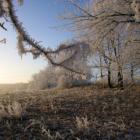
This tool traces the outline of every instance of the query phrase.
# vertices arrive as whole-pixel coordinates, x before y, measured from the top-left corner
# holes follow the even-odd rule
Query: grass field
[[[92,86],[87,87],[80,87],[68,89],[58,89],[39,91],[5,91],[5,94],[0,94],[0,140],[140,140],[140,87],[132,87],[122,91],[115,89],[99,89]]]

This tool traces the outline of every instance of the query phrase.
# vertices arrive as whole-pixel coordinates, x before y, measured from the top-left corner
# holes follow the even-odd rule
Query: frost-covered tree
[[[16,14],[14,4],[17,2],[13,0],[0,0],[0,18],[2,22],[0,22],[0,26],[3,30],[7,30],[7,27],[6,29],[5,24],[8,20],[9,23],[10,21],[13,26],[16,32],[17,36],[17,46],[19,54],[22,56],[23,54],[30,53],[32,54],[34,58],[41,56],[45,57],[51,64],[57,66],[62,67],[68,70],[77,73],[81,73],[77,71],[75,71],[71,68],[66,65],[63,65],[63,62],[57,63],[53,60],[51,56],[54,54],[58,53],[63,50],[67,49],[74,46],[68,46],[68,48],[60,48],[55,50],[51,50],[47,47],[42,46],[39,42],[34,39],[28,34],[23,25],[19,20],[17,15]],[[23,0],[17,0],[20,6],[21,5],[23,4]],[[71,57],[66,59],[70,59],[73,56],[69,56]],[[68,60],[64,60],[66,61]]]
[[[125,27],[126,26],[131,25],[135,26],[139,26],[140,22],[140,1],[138,0],[91,0],[87,0],[87,3],[90,2],[90,6],[89,6],[81,5],[76,1],[72,0],[70,0],[71,4],[72,4],[80,11],[72,15],[71,13],[71,17],[64,17],[71,20],[78,25],[79,22],[80,24],[80,26],[84,28],[81,28],[89,31],[89,33],[90,33],[94,31],[96,38],[100,39],[97,41],[99,41],[113,30],[117,28],[115,27],[121,26],[121,25]]]
[[[38,90],[47,89],[51,88],[56,87],[57,83],[57,79],[58,79],[54,68],[50,65],[48,66],[44,69],[40,71],[40,72],[33,75],[31,81],[29,82],[28,89],[33,89]]]
[[[100,66],[100,70],[105,69],[109,69],[108,73],[118,71],[118,85],[121,86],[123,85],[122,81],[123,77],[123,71],[126,71],[128,64],[132,66],[131,68],[133,68],[136,63],[139,70],[138,66],[140,63],[140,15],[140,1],[138,0],[87,0],[88,6],[82,5],[79,1],[71,0],[70,1],[70,3],[76,8],[78,12],[73,13],[68,16],[64,16],[64,19],[69,20],[71,21],[75,30],[75,31],[81,39],[87,42],[89,42],[93,49],[94,55],[96,51],[105,61],[105,65],[103,63],[101,67],[99,63],[98,66]],[[109,43],[109,49],[107,43],[105,43],[108,37],[113,32],[116,34],[121,35],[119,40],[118,41],[117,36]],[[129,53],[133,54],[128,57],[127,53]],[[133,75],[133,70],[131,70],[131,75]]]
[[[63,18],[69,20],[74,24],[74,29],[80,34],[80,38],[81,36],[85,39],[86,39],[98,47],[105,37],[117,28],[123,29],[123,30],[127,35],[128,38],[125,38],[128,42],[132,44],[134,43],[139,45],[140,43],[140,31],[139,33],[140,27],[140,0],[87,0],[87,4],[88,2],[90,3],[88,7],[84,5],[81,5],[80,2],[74,0],[70,0],[70,3],[76,8],[78,12],[76,14],[75,12],[72,14]],[[140,51],[140,49],[137,50]],[[131,35],[131,40],[130,38]]]
[[[86,43],[82,42],[73,42],[75,43],[66,44],[68,43],[62,44],[58,47],[60,48],[66,46],[72,45],[76,46],[68,50],[64,50],[59,53],[55,56],[55,58],[57,61],[58,62],[62,62],[68,58],[73,55],[74,56],[70,58],[72,59],[67,60],[66,64],[67,66],[72,68],[74,71],[78,71],[82,74],[78,74],[71,71],[69,71],[61,67],[56,68],[56,74],[57,72],[60,77],[60,81],[59,79],[60,84],[67,82],[70,84],[76,85],[77,84],[85,84],[81,82],[89,82],[90,79],[92,74],[90,65],[89,64],[89,60],[91,56],[90,46]]]
[[[72,72],[61,67],[56,67],[50,63],[48,64],[47,68],[34,75],[33,75],[32,79],[29,84],[29,89],[44,89],[56,87],[67,87],[78,86],[88,84],[91,78],[91,74],[92,74],[90,65],[88,63],[90,62],[88,62],[90,58],[90,49],[89,45],[83,42],[75,42],[71,43],[65,43],[58,46],[58,48],[60,48],[67,47],[72,45],[75,46],[75,47],[64,50],[56,54],[51,55],[50,57],[57,63],[63,62],[63,65],[67,65],[67,66],[72,68],[73,70]],[[78,74],[74,72],[73,71],[79,71],[81,74],[78,73]]]

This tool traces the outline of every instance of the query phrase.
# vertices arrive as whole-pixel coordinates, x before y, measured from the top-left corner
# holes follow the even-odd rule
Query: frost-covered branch
[[[63,48],[59,48],[55,50],[49,50],[49,49],[44,47],[41,45],[27,33],[24,27],[23,27],[21,22],[19,21],[17,16],[16,15],[14,5],[12,0],[3,0],[5,1],[1,1],[1,5],[4,5],[4,8],[3,8],[10,19],[17,33],[18,44],[19,54],[21,55],[27,53],[32,53],[35,57],[35,58],[41,55],[42,55],[53,65],[57,66],[62,67],[70,71],[81,74],[81,72],[79,72],[70,68],[66,65],[64,65],[64,62],[56,63],[51,57],[52,54],[58,53],[63,50],[73,48],[71,47],[75,47],[75,45],[73,46],[74,45],[67,46]],[[31,49],[29,49],[25,48],[25,44],[31,46]],[[65,62],[73,57],[73,55],[66,59]],[[20,4],[22,4],[22,2],[24,1],[20,0]],[[2,27],[4,28],[3,24]]]

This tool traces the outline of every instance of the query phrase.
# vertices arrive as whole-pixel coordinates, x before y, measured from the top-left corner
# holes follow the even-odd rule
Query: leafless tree
[[[85,5],[79,5],[81,4],[77,2],[79,1],[71,0],[69,1],[79,12],[70,15],[63,18],[72,22],[74,30],[82,40],[86,40],[85,41],[90,43],[93,49],[99,53],[100,57],[100,61],[102,56],[105,61],[106,65],[102,64],[102,66],[99,64],[101,72],[102,74],[102,69],[103,67],[108,69],[108,84],[110,80],[111,79],[109,75],[111,75],[112,67],[114,67],[115,71],[118,71],[118,85],[123,88],[123,71],[127,70],[126,64],[132,65],[131,66],[131,78],[134,82],[133,77],[133,69],[135,64],[139,65],[140,53],[140,31],[139,33],[140,27],[140,1],[138,0],[100,0],[88,1],[86,2],[90,2],[90,6],[86,7]],[[115,37],[108,38],[112,33],[116,33]],[[129,53],[133,54],[131,57],[129,54],[129,59],[127,53]],[[105,43],[105,40],[108,40],[107,43]],[[133,55],[135,56],[135,58],[134,59]],[[129,47],[127,46],[131,46],[131,48]]]

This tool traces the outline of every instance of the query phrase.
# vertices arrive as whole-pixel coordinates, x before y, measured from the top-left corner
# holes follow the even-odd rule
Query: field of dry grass
[[[132,87],[128,89],[122,91],[115,89],[110,90],[108,89],[99,89],[92,86],[86,87],[80,87],[68,89],[57,89],[41,91],[17,91],[9,92],[0,95],[0,140],[140,140],[140,87]]]

